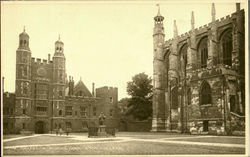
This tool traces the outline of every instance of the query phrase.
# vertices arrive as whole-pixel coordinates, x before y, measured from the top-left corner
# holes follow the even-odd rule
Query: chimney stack
[[[236,12],[240,11],[240,3],[236,3]]]
[[[48,62],[50,62],[50,58],[51,58],[49,53],[48,56]]]
[[[92,83],[92,96],[95,97],[95,83]]]

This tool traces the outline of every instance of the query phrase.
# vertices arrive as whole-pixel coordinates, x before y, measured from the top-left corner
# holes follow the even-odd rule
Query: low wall
[[[152,121],[150,120],[146,121],[133,121],[121,122],[120,124],[119,131],[137,132],[147,132],[151,131],[152,127]]]

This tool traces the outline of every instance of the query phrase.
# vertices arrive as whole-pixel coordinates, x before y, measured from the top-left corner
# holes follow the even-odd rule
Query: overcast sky
[[[75,82],[79,81],[80,77],[91,92],[92,81],[96,83],[96,87],[107,86],[111,86],[118,87],[119,95],[119,99],[127,96],[126,90],[127,82],[136,74],[143,72],[152,77],[153,69],[153,44],[152,35],[154,23],[153,18],[157,13],[157,7],[155,6],[158,2],[149,1],[135,2],[102,2],[98,1],[92,2],[80,2],[76,1],[72,2],[67,2],[63,1],[59,2],[1,2],[1,40],[2,64],[1,68],[2,74],[5,78],[5,91],[15,92],[15,73],[16,51],[18,47],[18,36],[23,30],[24,25],[30,37],[30,48],[32,52],[32,57],[46,59],[49,52],[53,57],[54,51],[54,44],[60,33],[61,39],[64,43],[64,52],[66,59],[66,74],[74,77]],[[191,26],[190,21],[191,15],[191,11],[194,11],[195,19],[195,28],[211,22],[211,1],[200,3],[190,3],[183,1],[179,3],[168,1],[166,2],[160,2],[161,13],[165,18],[164,23],[166,39],[172,38],[173,34],[173,20],[176,20],[179,34],[189,31]],[[235,3],[231,3],[227,1],[219,1],[219,3],[215,3],[216,13],[216,18],[220,18],[235,12]],[[244,3],[241,3],[241,8],[245,8]]]

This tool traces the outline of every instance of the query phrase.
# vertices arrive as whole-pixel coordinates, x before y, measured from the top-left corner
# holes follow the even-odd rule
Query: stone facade
[[[4,123],[5,133],[18,133],[21,131],[29,131],[37,133],[47,133],[56,129],[63,128],[61,129],[71,128],[72,132],[81,131],[85,131],[89,127],[98,125],[98,117],[102,111],[107,117],[106,123],[107,127],[118,127],[118,119],[116,115],[118,99],[118,89],[113,87],[103,87],[95,89],[93,84],[92,94],[90,92],[81,80],[75,85],[72,77],[67,78],[65,66],[66,59],[64,55],[64,44],[60,39],[55,42],[55,52],[52,61],[49,53],[48,60],[31,58],[31,52],[29,46],[29,35],[24,31],[19,36],[19,46],[16,52],[16,91],[10,95],[7,93],[4,94]],[[10,98],[15,101],[10,101]]]
[[[191,14],[191,30],[184,34],[178,36],[176,21],[174,21],[174,36],[172,39],[165,41],[165,37],[163,23],[164,18],[159,11],[157,15],[154,19],[155,24],[153,36],[154,54],[153,67],[154,71],[153,86],[154,86],[152,131],[167,131],[218,134],[230,134],[236,131],[244,131],[245,121],[245,30],[244,26],[245,15],[244,10],[241,10],[239,4],[236,4],[236,12],[223,18],[216,20],[215,15],[215,7],[212,3],[212,21],[206,25],[198,28],[194,28],[194,13]]]

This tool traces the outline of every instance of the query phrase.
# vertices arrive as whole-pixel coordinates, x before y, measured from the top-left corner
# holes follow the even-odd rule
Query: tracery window
[[[223,64],[231,66],[232,64],[232,47],[233,49],[232,44],[232,33],[231,31],[227,31],[222,37],[221,41],[222,47],[223,63]]]
[[[204,38],[200,41],[198,51],[200,54],[201,68],[206,68],[207,66],[208,52],[207,37]]]
[[[201,99],[200,104],[203,105],[211,104],[212,103],[211,94],[211,90],[210,85],[206,82],[205,81],[202,85],[201,89],[201,93],[200,96],[201,94]]]
[[[182,76],[185,76],[185,72],[187,63],[187,44],[185,44],[181,49],[180,54],[180,58],[181,72]]]

